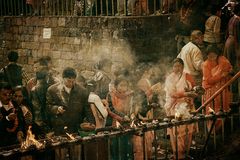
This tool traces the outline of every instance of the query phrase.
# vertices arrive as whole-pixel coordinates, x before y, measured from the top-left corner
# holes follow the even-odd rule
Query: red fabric
[[[111,94],[112,102],[113,106],[116,111],[121,112],[125,114],[128,114],[130,109],[130,103],[133,93],[133,91],[129,91],[125,93],[119,93],[118,91],[114,90],[109,94]]]
[[[207,60],[203,63],[203,86],[205,90],[205,94],[203,96],[203,103],[207,100],[229,80],[230,78],[229,76],[223,77],[222,78],[222,73],[225,72],[229,72],[233,69],[230,63],[223,55],[218,58],[218,62],[211,61]],[[220,111],[221,107],[222,106],[223,106],[223,111],[229,111],[229,105],[231,97],[231,94],[228,87],[222,93],[214,99],[214,106],[211,102],[206,108],[206,114],[209,114],[209,107],[211,107],[216,113]],[[222,124],[218,123],[216,125],[216,129],[219,129],[221,125]],[[222,104],[221,103],[222,100]]]

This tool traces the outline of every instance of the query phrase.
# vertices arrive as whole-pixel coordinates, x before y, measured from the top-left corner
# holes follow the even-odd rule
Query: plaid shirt
[[[26,86],[28,82],[30,79],[30,78],[26,71],[22,68],[22,82],[24,86]]]

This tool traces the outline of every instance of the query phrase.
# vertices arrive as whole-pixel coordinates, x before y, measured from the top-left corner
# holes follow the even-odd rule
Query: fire
[[[71,140],[75,140],[75,139],[72,134],[70,134],[66,132],[66,134],[70,139]]]
[[[180,115],[177,111],[175,114],[175,119],[179,119],[180,117]]]
[[[116,122],[116,128],[120,128],[121,126],[121,125],[117,120]]]
[[[133,120],[130,125],[131,128],[135,128],[136,126]]]
[[[215,112],[210,106],[209,108],[209,113],[211,114],[215,114]]]
[[[32,127],[30,125],[27,132],[27,136],[25,141],[21,143],[21,149],[28,149],[30,146],[34,146],[38,149],[44,148],[44,144],[41,143],[35,139],[35,135],[31,133],[33,132],[31,130]]]

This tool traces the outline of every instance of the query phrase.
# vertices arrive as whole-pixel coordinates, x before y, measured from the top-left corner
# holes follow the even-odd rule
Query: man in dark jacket
[[[47,109],[50,115],[51,122],[53,130],[56,135],[64,134],[65,130],[63,130],[67,127],[68,132],[71,133],[77,132],[80,127],[80,125],[86,117],[88,119],[87,115],[93,119],[94,119],[87,102],[88,98],[88,93],[85,88],[82,87],[76,83],[76,79],[77,75],[76,71],[72,68],[68,67],[63,70],[62,76],[63,82],[55,84],[48,88],[47,94],[46,99],[47,97]],[[80,145],[76,145],[69,149],[71,149],[73,159],[81,159],[81,150]],[[55,158],[61,160],[65,159],[67,154],[67,150],[61,149],[55,152]],[[90,119],[88,122],[92,122]]]
[[[56,134],[62,134],[64,133],[64,129],[65,125],[68,128],[69,132],[77,132],[86,115],[90,115],[93,117],[87,102],[88,98],[88,94],[86,89],[75,83],[76,81],[77,74],[75,70],[72,68],[68,67],[66,68],[65,68],[62,74],[63,79],[62,83],[55,84],[48,88],[47,95],[47,108],[49,113],[51,117],[52,126],[55,133]]]
[[[8,53],[8,58],[9,64],[3,68],[1,69],[0,74],[1,77],[0,78],[2,81],[8,82],[11,86],[11,87],[15,87],[21,85],[26,84],[29,79],[28,75],[27,74],[24,70],[22,66],[18,64],[17,63],[18,57],[18,53],[14,51],[12,51]]]

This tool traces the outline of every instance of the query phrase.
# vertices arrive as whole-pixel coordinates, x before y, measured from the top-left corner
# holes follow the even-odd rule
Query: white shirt
[[[189,73],[191,75],[196,76],[200,74],[201,66],[201,65],[203,62],[203,57],[201,51],[196,45],[191,42],[189,42],[183,47],[181,51],[178,55],[177,58],[181,58],[184,62],[184,71],[185,73]]]

